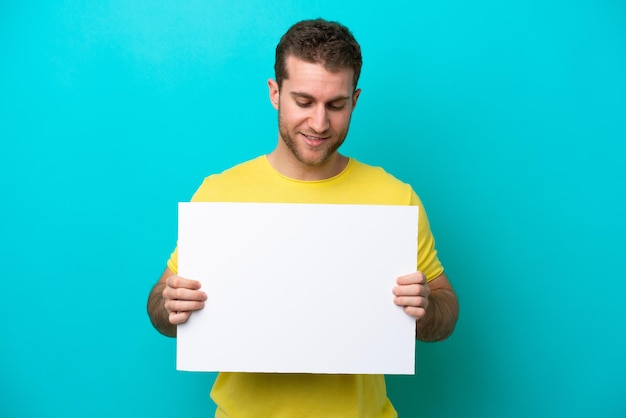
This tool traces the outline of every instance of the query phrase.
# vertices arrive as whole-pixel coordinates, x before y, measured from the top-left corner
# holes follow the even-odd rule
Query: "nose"
[[[310,116],[309,121],[310,128],[314,130],[317,133],[323,133],[329,129],[329,120],[327,111],[326,107],[321,104],[318,106],[314,107]]]

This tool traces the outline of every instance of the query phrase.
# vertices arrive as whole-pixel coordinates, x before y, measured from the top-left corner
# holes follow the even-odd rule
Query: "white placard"
[[[392,302],[396,277],[416,271],[418,207],[414,206],[241,203],[179,203],[179,276],[199,280],[208,296],[205,308],[192,314],[186,323],[178,326],[177,343],[177,369],[191,371],[217,371],[303,373],[414,374],[415,322]]]

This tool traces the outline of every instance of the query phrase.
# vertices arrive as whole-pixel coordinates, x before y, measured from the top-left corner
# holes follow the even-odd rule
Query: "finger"
[[[398,277],[396,281],[398,285],[421,284],[425,284],[427,280],[425,275],[420,271],[419,271],[406,275]]]
[[[393,288],[392,291],[395,296],[427,296],[430,294],[430,290],[427,285],[419,284],[412,285],[400,285]]]
[[[164,300],[182,300],[199,301],[203,301],[207,299],[206,293],[198,290],[192,290],[184,288],[177,288],[165,287],[162,293]]]
[[[175,275],[174,275],[167,278],[166,283],[166,287],[177,288],[184,288],[193,290],[197,290],[201,288],[201,283],[196,280],[188,279]]]
[[[418,320],[424,317],[426,312],[425,308],[420,307],[416,307],[408,306],[404,308],[404,312],[408,315]]]
[[[204,308],[205,304],[203,301],[189,301],[171,300],[165,302],[164,306],[168,313],[172,313],[191,312],[199,310]]]
[[[175,325],[181,324],[187,321],[189,317],[191,314],[191,312],[170,312],[169,317],[169,322]]]
[[[428,298],[420,296],[415,297],[414,295],[410,297],[394,297],[394,303],[399,306],[406,307],[418,307],[426,309],[428,305]]]

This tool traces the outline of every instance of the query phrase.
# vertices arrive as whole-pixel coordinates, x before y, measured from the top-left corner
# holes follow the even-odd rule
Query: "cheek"
[[[296,106],[284,105],[286,106],[281,106],[281,112],[280,116],[282,121],[290,125],[298,125],[304,122],[307,118],[306,112],[302,109]]]
[[[334,128],[343,130],[344,129],[349,125],[350,121],[350,113],[344,113],[346,114],[333,115],[330,120],[331,120],[331,123]]]

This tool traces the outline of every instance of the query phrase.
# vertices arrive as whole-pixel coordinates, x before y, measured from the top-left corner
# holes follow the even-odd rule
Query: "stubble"
[[[307,145],[301,141],[299,142],[292,136],[286,124],[282,121],[280,109],[279,107],[278,114],[278,119],[279,131],[281,138],[292,154],[298,161],[307,166],[314,167],[318,167],[322,166],[329,161],[329,160],[340,147],[347,137],[348,129],[342,132],[336,133],[331,132],[331,137],[325,140],[323,147],[319,147],[317,158],[309,158],[303,154]],[[296,131],[295,135],[299,135]]]

